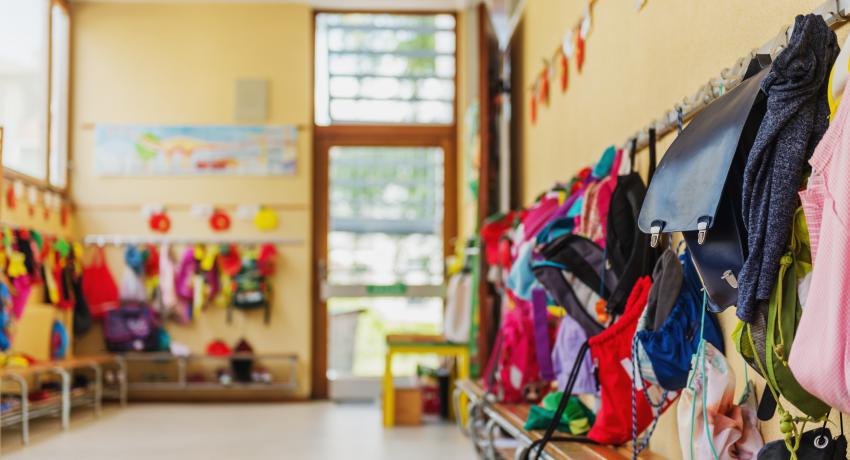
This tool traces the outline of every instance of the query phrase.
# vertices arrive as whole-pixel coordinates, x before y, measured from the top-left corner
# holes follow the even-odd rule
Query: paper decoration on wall
[[[581,19],[568,28],[561,42],[552,55],[551,59],[544,59],[545,70],[540,73],[532,84],[531,91],[530,113],[532,124],[536,123],[538,115],[538,105],[542,102],[548,105],[549,99],[549,80],[559,77],[559,81],[562,92],[566,92],[569,85],[569,61],[573,60],[579,73],[581,73],[586,59],[586,43],[592,29],[593,21],[592,10],[596,0],[588,0]]]
[[[277,215],[273,210],[266,208],[260,208],[254,217],[254,224],[257,229],[261,231],[270,231],[276,229],[278,225],[278,219]]]
[[[560,81],[561,92],[565,92],[568,87],[569,70],[568,69],[568,61],[565,53],[561,52],[559,59]]]
[[[30,217],[34,217],[35,213],[35,208],[38,203],[39,196],[39,192],[37,187],[33,185],[26,186],[26,193],[28,205],[28,213]]]
[[[244,204],[238,206],[235,212],[236,218],[242,221],[251,222],[259,211],[260,210],[260,206],[256,204]]]
[[[214,206],[210,204],[193,204],[190,209],[190,213],[194,218],[199,219],[206,219],[212,216],[215,210]]]
[[[262,126],[223,125],[219,126],[193,125],[99,125],[95,129],[95,162],[99,176],[247,175],[251,176],[292,175],[296,170],[297,148],[297,129],[294,125]]]
[[[549,88],[550,90],[549,81],[549,68],[548,62],[544,62],[544,69],[542,70],[540,78],[541,78],[538,96],[539,100],[542,104],[548,104],[549,98]]]
[[[152,231],[159,233],[166,233],[170,230],[171,224],[170,218],[168,216],[165,212],[158,212],[151,214],[148,221],[149,227]]]
[[[17,201],[14,187],[11,183],[7,185],[5,197],[6,201],[6,205],[9,210],[15,210]]]
[[[62,204],[60,210],[60,223],[63,228],[67,227],[69,222],[69,209],[68,205],[64,204]]]
[[[582,34],[577,34],[576,43],[576,62],[579,73],[582,71],[585,58],[585,39],[580,35]]]
[[[212,214],[209,219],[209,224],[212,230],[219,232],[228,230],[231,225],[231,220],[229,216],[224,210],[216,209]]]

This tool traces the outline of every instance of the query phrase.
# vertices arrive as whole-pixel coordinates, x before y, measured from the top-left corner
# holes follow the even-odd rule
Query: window
[[[316,125],[350,123],[452,124],[454,120],[456,23],[454,16],[446,14],[351,14],[319,13],[316,19]]]
[[[51,53],[50,98],[50,124],[49,181],[51,185],[61,188],[65,187],[67,183],[67,175],[69,115],[69,71],[70,21],[67,9],[59,3],[53,5],[51,15]]]
[[[60,0],[0,0],[0,93],[0,126],[4,127],[3,165],[10,170],[59,188],[64,188],[67,181],[68,128],[69,33],[70,21],[67,9]]]

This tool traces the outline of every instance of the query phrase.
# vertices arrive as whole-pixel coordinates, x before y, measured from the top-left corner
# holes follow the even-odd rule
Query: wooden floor
[[[82,409],[72,420],[72,429],[66,433],[61,432],[55,419],[33,425],[31,446],[20,447],[15,430],[3,430],[3,459],[16,460],[36,459],[137,460],[300,459],[354,459],[473,460],[475,456],[472,445],[452,423],[430,424],[420,427],[400,427],[386,430],[382,428],[380,410],[376,405],[319,403],[277,403],[273,404],[132,404],[126,408],[107,408],[98,420]]]

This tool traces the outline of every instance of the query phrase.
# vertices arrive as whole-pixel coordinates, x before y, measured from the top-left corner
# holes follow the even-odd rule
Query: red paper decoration
[[[209,224],[212,229],[217,232],[224,231],[228,230],[231,225],[231,220],[229,216],[225,211],[217,209],[212,214],[209,219]]]
[[[578,71],[581,72],[582,70],[585,57],[585,41],[580,32],[579,34],[578,32],[576,40],[576,59]]]
[[[16,196],[14,188],[12,184],[8,184],[6,191],[6,201],[7,207],[11,210],[15,209],[16,205]]]
[[[550,90],[549,81],[549,68],[548,63],[544,63],[544,68],[541,74],[541,78],[540,93],[539,95],[541,103],[548,104],[549,98],[549,88]]]
[[[67,227],[69,219],[69,211],[68,206],[64,205],[62,205],[60,209],[60,222],[62,227]]]
[[[154,213],[150,216],[149,221],[149,226],[152,231],[159,233],[166,233],[170,230],[171,224],[170,218],[163,211],[158,213]]]
[[[560,73],[560,84],[562,92],[566,91],[568,87],[568,61],[567,57],[565,53],[561,52],[559,61]]]

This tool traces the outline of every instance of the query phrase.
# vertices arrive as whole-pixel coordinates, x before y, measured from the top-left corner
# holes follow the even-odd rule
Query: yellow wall
[[[542,68],[542,59],[550,57],[568,29],[581,17],[585,2],[562,2],[550,0],[528,0],[522,23],[514,40],[514,82],[515,118],[520,125],[517,131],[521,162],[522,202],[527,203],[557,180],[566,180],[576,171],[597,159],[606,146],[620,143],[728,66],[751,49],[760,46],[793,21],[795,14],[811,12],[822,0],[762,0],[758,1],[718,0],[707,2],[671,0],[649,0],[643,12],[635,12],[632,2],[599,0],[594,8],[593,29],[587,41],[585,67],[580,75],[571,62],[569,90],[564,95],[553,85],[550,105],[539,107],[537,125],[531,125],[528,111],[531,84]],[[663,416],[652,442],[653,450],[670,458],[681,458],[676,426],[676,409],[672,408]],[[738,379],[736,397],[742,393],[744,386],[743,367],[731,341],[726,340],[727,355]],[[762,423],[762,431],[768,439],[779,439],[778,422]],[[727,311],[720,319],[727,337],[736,323],[733,311]],[[663,152],[672,140],[668,137],[659,143],[659,152]],[[848,32],[847,27],[837,31],[841,42]]]
[[[309,393],[311,287],[311,190],[312,12],[307,6],[291,4],[118,4],[82,3],[73,5],[72,88],[73,157],[72,194],[77,204],[80,233],[141,234],[149,232],[139,207],[152,202],[171,206],[172,235],[199,236],[211,234],[206,222],[191,217],[188,206],[197,202],[223,206],[232,212],[237,204],[266,204],[279,211],[280,229],[260,235],[250,223],[234,219],[229,235],[303,238],[303,245],[279,248],[278,268],[273,281],[275,292],[271,325],[264,325],[259,311],[245,318],[237,311],[232,325],[226,324],[224,310],[208,310],[190,327],[168,326],[173,340],[188,344],[195,351],[202,351],[208,342],[218,337],[232,343],[244,335],[258,352],[295,352],[300,356],[299,380],[301,396]],[[102,178],[95,175],[93,125],[100,123],[234,124],[234,81],[243,78],[267,79],[270,83],[269,124],[295,124],[306,128],[299,131],[298,172],[292,177],[258,178],[230,177],[202,178]],[[121,278],[121,253],[114,249],[108,254],[115,278]],[[102,346],[97,330],[77,347],[88,350]]]

